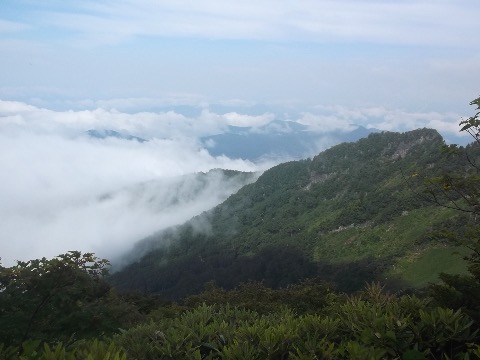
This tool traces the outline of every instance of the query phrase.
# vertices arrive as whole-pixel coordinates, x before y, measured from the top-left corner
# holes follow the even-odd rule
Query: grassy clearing
[[[467,255],[467,249],[444,245],[430,239],[431,232],[437,228],[438,224],[455,214],[452,210],[441,208],[422,208],[404,214],[387,223],[376,226],[357,226],[326,234],[317,240],[314,251],[314,260],[319,261],[328,261],[334,264],[353,262],[370,258],[377,259],[397,258],[398,259],[384,275],[386,279],[401,279],[408,287],[419,288],[438,281],[438,275],[442,272],[457,274],[468,274],[463,256]]]
[[[377,226],[359,226],[349,227],[342,230],[325,234],[318,238],[314,251],[314,257],[315,261],[327,260],[333,263],[338,263],[361,260],[371,257],[380,258],[402,256],[410,252],[421,243],[428,247],[424,240],[428,237],[435,224],[452,216],[452,209],[436,208],[424,208],[411,211],[388,222]]]
[[[433,248],[428,248],[420,252],[411,252],[399,260],[386,275],[388,277],[394,277],[402,279],[409,287],[419,288],[427,286],[430,283],[434,283],[439,281],[438,275],[442,272],[453,274],[467,274],[467,264],[462,257],[468,254],[468,249],[461,247],[435,247]]]

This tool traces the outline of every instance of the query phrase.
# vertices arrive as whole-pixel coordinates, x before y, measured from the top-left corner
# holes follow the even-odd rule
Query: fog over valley
[[[437,2],[432,0],[379,2],[374,0],[234,1],[228,4],[219,0],[189,1],[108,0],[73,2],[5,0],[0,3],[0,255],[3,265],[12,265],[17,260],[54,256],[69,250],[91,251],[112,260],[130,249],[134,243],[163,228],[180,223],[215,206],[244,185],[245,178],[228,176],[212,169],[227,169],[255,174],[249,181],[278,163],[314,156],[340,142],[355,141],[373,132],[386,131],[404,132],[423,127],[437,129],[447,142],[465,144],[471,139],[459,131],[458,120],[471,114],[468,102],[476,97],[480,80],[480,48],[471,39],[476,32],[478,1]]]
[[[41,108],[22,102],[0,101],[0,166],[2,170],[2,185],[0,189],[0,250],[3,264],[45,256],[50,257],[72,249],[97,252],[99,256],[113,259],[128,251],[136,241],[169,226],[180,224],[220,203],[248,181],[237,181],[211,169],[226,169],[259,173],[275,164],[299,157],[298,145],[302,141],[309,145],[302,157],[311,156],[347,138],[360,126],[368,133],[367,129],[402,130],[407,127],[438,127],[446,136],[455,135],[456,127],[450,122],[459,115],[431,113],[412,114],[395,110],[377,109],[311,108],[312,112],[275,113],[275,109],[258,114],[248,114],[249,108],[240,108],[239,112],[217,113],[202,105],[198,105],[196,117],[175,111],[157,112],[124,112],[113,109],[98,109],[77,111],[58,111]],[[232,128],[242,134],[244,140],[256,139],[243,149],[241,142],[235,159],[220,154],[211,155],[215,142],[201,140],[209,136],[220,136],[230,133]],[[283,146],[277,154],[261,148],[262,139],[257,136],[269,136],[274,139],[281,136]],[[254,150],[256,140],[262,156],[249,160],[247,154]],[[296,138],[289,151],[286,140],[290,134]],[[202,171],[206,176],[194,176]]]
[[[126,249],[135,241],[163,227],[180,223],[220,202],[242,185],[215,172],[208,173],[207,180],[181,176],[219,168],[247,171],[258,171],[269,165],[211,156],[199,144],[195,136],[176,137],[175,132],[178,128],[171,130],[161,124],[163,139],[154,138],[145,143],[114,138],[97,139],[84,134],[84,130],[96,125],[85,119],[85,113],[57,113],[39,109],[30,110],[26,115],[11,108],[11,103],[3,103],[0,136],[2,179],[0,210],[1,216],[0,237],[8,241],[1,241],[2,262],[11,265],[15,259],[24,260],[36,257],[51,256],[73,249],[98,252],[102,256],[112,256]],[[100,127],[124,128],[125,122],[114,126],[99,116]],[[12,104],[26,108],[25,104]],[[179,127],[189,125],[180,123]]]

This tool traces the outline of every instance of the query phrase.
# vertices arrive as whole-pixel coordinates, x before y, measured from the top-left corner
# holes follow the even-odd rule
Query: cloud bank
[[[415,113],[381,108],[353,108],[318,106],[302,112],[278,115],[274,110],[248,115],[249,106],[245,105],[237,111],[216,112],[203,105],[198,106],[198,115],[188,116],[174,110],[161,112],[123,112],[113,109],[55,111],[15,101],[0,101],[0,249],[2,264],[11,265],[14,261],[42,257],[51,257],[69,250],[93,251],[107,258],[115,257],[128,250],[134,242],[165,227],[181,223],[221,202],[243,184],[212,171],[201,178],[184,175],[202,172],[206,173],[217,168],[245,171],[263,171],[274,163],[255,163],[223,156],[213,157],[203,147],[200,137],[222,133],[227,130],[229,125],[245,127],[246,131],[255,131],[260,125],[275,128],[278,116],[290,122],[307,125],[308,129],[319,134],[334,131],[343,131],[353,124],[393,131],[405,131],[420,127],[434,127],[444,133],[458,133],[458,114]],[[114,138],[98,139],[87,136],[85,132],[90,129],[109,129],[141,137],[150,140],[143,143]],[[327,138],[323,138],[324,144],[332,145]]]
[[[194,180],[178,188],[179,176],[220,168],[247,171],[261,170],[263,166],[244,161],[212,156],[198,144],[198,135],[219,131],[225,124],[218,123],[219,119],[202,114],[198,119],[188,119],[176,113],[152,114],[139,113],[134,115],[105,110],[56,112],[22,103],[1,101],[0,106],[0,166],[2,170],[0,186],[0,255],[4,264],[11,264],[15,260],[24,260],[45,256],[53,256],[72,249],[97,252],[101,255],[110,257],[128,248],[132,243],[165,226],[181,223],[221,202],[241,185],[211,174],[206,185],[199,190]],[[86,136],[85,131],[92,128],[104,128],[131,132],[151,139],[144,143],[113,138],[96,139]],[[174,205],[168,198],[173,195],[178,201]]]

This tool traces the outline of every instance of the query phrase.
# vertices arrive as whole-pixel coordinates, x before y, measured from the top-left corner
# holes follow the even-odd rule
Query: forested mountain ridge
[[[375,220],[381,221],[420,205],[416,196],[407,189],[401,171],[408,172],[417,167],[421,168],[433,166],[439,155],[442,138],[435,130],[419,130],[403,134],[388,133],[374,134],[355,143],[342,143],[320,154],[311,160],[297,161],[281,164],[264,173],[255,183],[245,187],[220,206],[214,209],[212,223],[221,225],[215,230],[221,232],[225,222],[230,222],[230,228],[245,231],[256,231],[260,230],[264,233],[287,235],[292,238],[297,234],[315,230],[319,232],[331,231],[341,227]],[[252,243],[253,248],[265,246],[265,242]],[[295,224],[285,219],[296,219]]]
[[[423,129],[401,134],[381,133],[351,144],[342,144],[307,160],[282,164],[264,173],[221,204],[180,226],[163,230],[141,243],[151,251],[138,261],[109,278],[110,261],[73,250],[49,260],[45,258],[19,262],[13,267],[0,267],[0,358],[11,359],[164,359],[309,359],[316,358],[361,359],[480,359],[480,244],[479,239],[480,189],[480,98],[476,98],[476,115],[460,122],[461,130],[469,133],[475,141],[465,148],[444,144],[436,131]],[[231,179],[259,175],[219,171]],[[453,255],[454,245],[463,244],[463,260]],[[407,287],[423,287],[420,292]],[[408,290],[393,293],[391,289]]]
[[[230,288],[243,281],[260,280],[271,286],[283,286],[306,277],[317,276],[336,283],[343,290],[354,290],[364,285],[365,281],[381,279],[400,286],[408,286],[408,278],[411,267],[430,257],[434,250],[438,256],[445,256],[445,245],[432,240],[431,231],[455,215],[450,210],[436,206],[414,191],[423,176],[433,176],[447,164],[441,150],[443,139],[435,130],[420,129],[404,133],[375,133],[354,143],[344,143],[333,147],[310,159],[283,163],[265,172],[257,181],[242,188],[223,203],[182,226],[166,230],[147,240],[154,250],[139,261],[112,276],[111,282],[121,288],[153,292],[176,298],[200,291],[206,282],[214,281],[221,286]],[[446,269],[421,269],[428,273]]]

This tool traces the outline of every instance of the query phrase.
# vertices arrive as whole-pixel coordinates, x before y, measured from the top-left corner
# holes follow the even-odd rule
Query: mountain
[[[255,161],[265,158],[279,158],[298,159],[310,157],[318,153],[319,149],[323,149],[330,145],[348,141],[355,141],[366,136],[375,130],[353,125],[351,130],[319,133],[308,130],[307,126],[291,121],[276,120],[266,125],[258,127],[243,127],[229,126],[224,133],[200,138],[211,155],[216,156],[224,155],[230,158],[238,158]]]
[[[128,134],[124,134],[116,131],[114,130],[105,129],[99,130],[91,129],[86,131],[87,134],[91,137],[99,139],[114,138],[125,140],[132,140],[137,141],[141,143],[146,142],[147,140],[139,137]]]
[[[254,162],[265,159],[289,159],[293,160],[310,157],[329,146],[348,141],[355,141],[379,130],[366,128],[356,125],[352,125],[344,131],[328,131],[319,133],[311,130],[306,126],[293,121],[283,120],[275,120],[265,125],[256,127],[227,126],[224,132],[219,134],[201,137],[200,141],[204,148],[213,156],[226,156],[232,159],[240,159],[249,160]],[[114,138],[123,140],[136,141],[140,143],[148,142],[148,139],[109,129],[90,129],[85,132],[90,137],[98,139]]]
[[[89,204],[95,203],[101,209],[118,209],[107,217],[112,222],[120,229],[124,228],[120,235],[125,239],[118,239],[118,244],[127,243],[139,236],[145,236],[153,232],[179,224],[183,224],[194,216],[199,214],[221,203],[231,195],[245,185],[255,181],[259,174],[255,173],[220,169],[213,169],[207,172],[201,172],[159,179],[138,183],[113,191],[102,194]],[[125,249],[116,249],[119,251],[104,251],[110,253],[109,257],[117,268],[124,261],[121,256]],[[128,261],[132,261],[135,256],[140,257],[150,249],[137,246],[134,250],[136,254],[128,253]]]
[[[381,280],[393,288],[421,286],[434,279],[439,271],[465,271],[460,258],[453,255],[451,246],[435,239],[432,230],[455,225],[459,220],[455,211],[437,206],[420,193],[424,176],[436,176],[450,163],[441,150],[443,139],[435,130],[420,129],[404,133],[385,132],[372,134],[354,143],[343,143],[327,150],[310,159],[283,163],[268,170],[253,183],[245,186],[221,204],[181,226],[165,230],[143,241],[141,246],[148,244],[151,251],[138,261],[112,276],[111,282],[120,288],[158,293],[171,298],[178,298],[200,291],[207,282],[214,281],[220,286],[230,288],[249,280],[263,281],[268,286],[285,286],[303,278],[316,276],[336,284],[340,290],[354,291],[362,287],[366,281]],[[461,167],[468,163],[466,159],[455,166]]]

